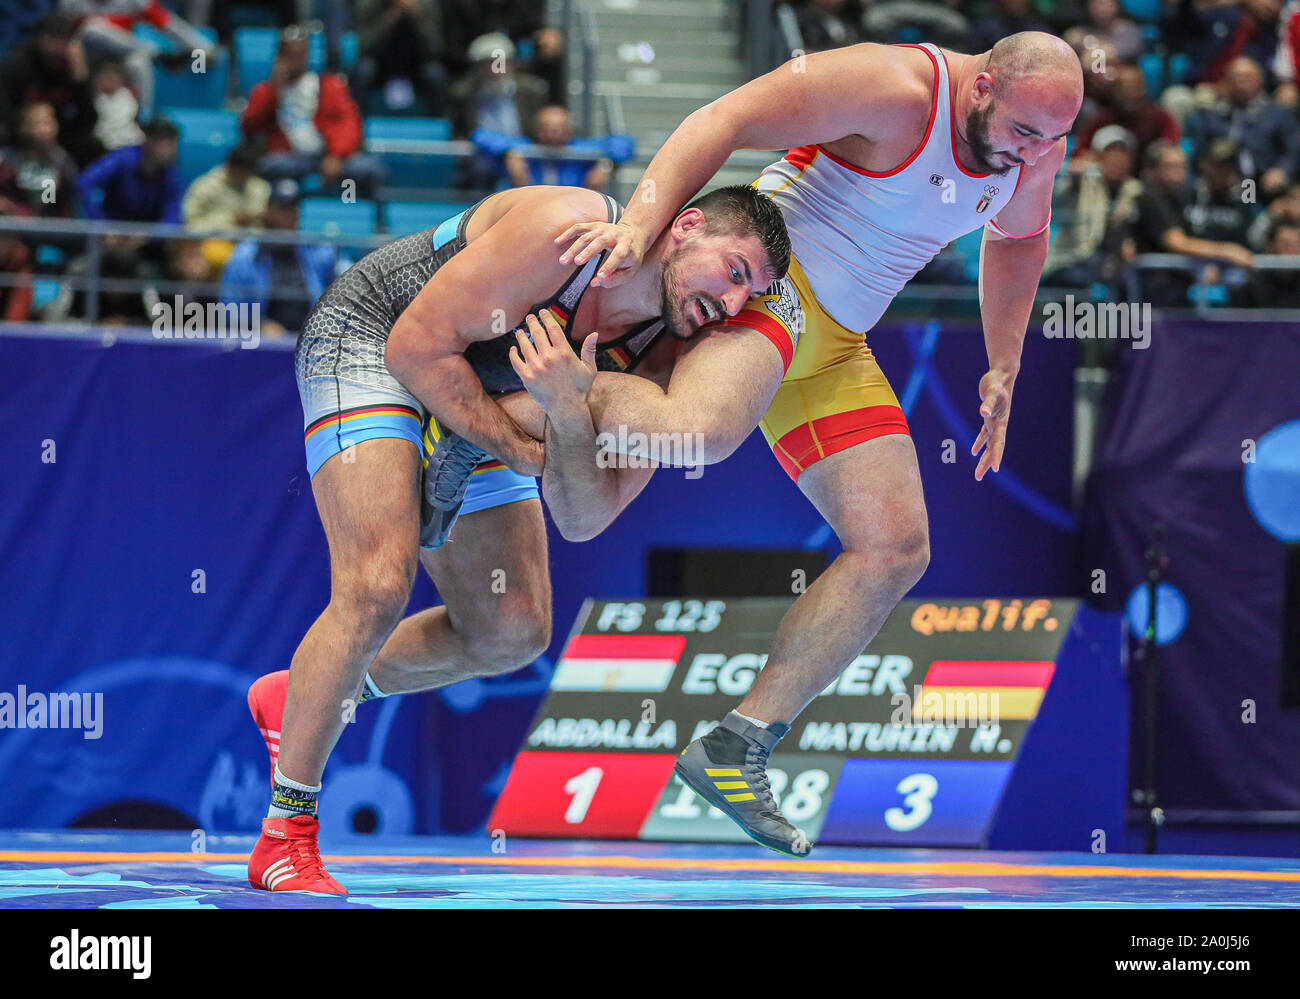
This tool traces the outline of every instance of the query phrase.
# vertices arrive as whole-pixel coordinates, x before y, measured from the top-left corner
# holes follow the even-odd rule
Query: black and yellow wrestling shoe
[[[806,857],[812,848],[805,833],[785,820],[772,794],[766,768],[769,756],[779,740],[789,731],[789,725],[771,722],[766,728],[754,725],[735,712],[730,712],[717,727],[685,748],[675,763],[674,773],[707,802],[725,813],[749,836],[761,845],[788,856]]]
[[[423,549],[436,549],[445,543],[460,512],[473,470],[487,457],[486,452],[459,435],[438,426],[432,419],[426,421],[424,438],[426,457],[422,486],[419,543]]]

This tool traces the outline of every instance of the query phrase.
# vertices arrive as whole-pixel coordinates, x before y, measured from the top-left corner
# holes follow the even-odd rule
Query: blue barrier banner
[[[1300,331],[1295,324],[1181,322],[1156,324],[1147,350],[1122,350],[1095,469],[1088,488],[1082,550],[1085,573],[1105,585],[1096,602],[1112,611],[1134,608],[1135,624],[1145,627],[1147,598],[1134,593],[1145,581],[1147,551],[1160,524],[1165,527],[1163,582],[1156,602],[1161,682],[1158,735],[1160,804],[1166,809],[1254,813],[1300,812],[1300,710],[1281,705],[1284,543],[1300,535]],[[1137,788],[1143,781],[1144,714],[1135,710],[1130,772]]]
[[[104,328],[82,337],[0,327],[0,456],[6,476],[0,496],[0,696],[0,827],[141,823],[186,828],[252,831],[267,803],[266,750],[245,708],[243,690],[259,674],[287,667],[302,636],[328,601],[328,557],[306,473],[290,343],[268,339],[249,351]],[[1072,565],[1056,510],[1068,501],[1069,358],[1042,341],[1028,345],[1007,466],[1023,475],[1021,493],[973,480],[964,451],[976,432],[974,390],[986,364],[978,328],[883,325],[871,342],[897,387],[912,386],[909,419],[926,483],[934,558],[916,593],[1065,592]],[[358,829],[464,832],[482,828],[542,698],[565,639],[562,623],[547,656],[514,675],[469,681],[434,693],[362,705],[345,732],[326,772],[321,821]],[[555,622],[572,622],[590,593],[644,593],[646,552],[657,547],[838,548],[834,537],[755,433],[731,458],[697,478],[665,469],[602,537],[578,546],[549,534]],[[35,705],[73,692],[83,728],[39,729]],[[408,608],[414,613],[437,599],[421,573]],[[71,713],[74,701],[65,695],[52,709]]]

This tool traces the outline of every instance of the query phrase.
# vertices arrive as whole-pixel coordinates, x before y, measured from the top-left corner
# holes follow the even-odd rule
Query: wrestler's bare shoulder
[[[510,189],[486,198],[472,218],[466,235],[472,240],[513,212],[512,219],[528,221],[549,231],[553,229],[560,231],[575,223],[606,220],[608,216],[607,202],[600,193],[583,188],[560,186],[538,185]]]

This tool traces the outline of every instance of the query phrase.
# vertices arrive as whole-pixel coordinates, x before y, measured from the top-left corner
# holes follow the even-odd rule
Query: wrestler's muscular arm
[[[737,148],[781,149],[860,136],[879,147],[886,169],[907,154],[885,147],[913,148],[915,141],[911,134],[930,106],[929,71],[918,75],[907,50],[866,43],[791,61],[691,114],[654,157],[619,224],[575,224],[556,243],[571,243],[560,260],[581,263],[605,248],[611,251],[596,279],[615,285],[634,270],[645,250],[674,217],[680,205],[689,200]],[[703,462],[714,463],[729,455],[757,425],[785,371],[778,350],[757,330],[723,327],[696,337],[679,361],[666,393],[643,381],[605,373],[598,375],[591,394],[593,416],[600,431],[677,432],[703,434]]]
[[[909,64],[910,50],[875,44],[862,44],[797,58],[702,107],[686,118],[653,158],[617,225],[575,225],[555,241],[568,246],[561,260],[580,264],[603,249],[611,252],[595,278],[599,284],[616,285],[636,267],[645,251],[681,209],[721,167],[732,152],[741,149],[780,150],[816,143],[829,143],[855,134],[877,144],[916,128],[918,108],[929,109],[928,74],[920,77]]]
[[[566,191],[552,196],[523,198],[449,260],[432,277],[395,323],[386,347],[386,362],[391,372],[440,422],[523,474],[539,475],[542,469],[542,444],[525,432],[487,395],[462,352],[472,342],[502,335],[502,322],[513,323],[533,305],[554,291],[573,270],[555,260],[552,236],[577,220],[603,218],[606,211],[602,197],[589,191]]]
[[[1025,165],[1014,199],[1005,206],[994,220],[999,228],[1013,235],[1037,233],[1023,238],[1007,238],[986,227],[981,249],[979,293],[989,370],[981,380],[979,388],[983,426],[971,449],[974,456],[985,450],[976,466],[975,478],[980,481],[989,469],[999,470],[1005,446],[1013,386],[1019,370],[1022,347],[1049,243],[1049,229],[1037,232],[1049,219],[1053,180],[1066,154],[1064,138],[1031,166]]]
[[[699,442],[693,454],[701,464],[714,464],[728,457],[759,423],[784,375],[784,365],[778,349],[761,333],[751,329],[721,326],[700,334],[685,343],[666,388],[638,376],[611,372],[597,373],[588,399],[595,427],[622,440],[636,440],[634,434],[681,434]]]
[[[540,321],[530,314],[525,321],[531,340],[517,333],[517,347],[511,350],[511,363],[532,399],[544,411],[545,465],[542,480],[542,495],[562,536],[571,541],[586,541],[602,532],[646,485],[654,471],[653,467],[639,468],[618,467],[598,461],[597,437],[587,399],[596,370],[596,334],[588,335],[580,357],[575,356],[562,329],[550,314],[544,311]],[[513,402],[509,405],[525,425],[535,429],[537,421]]]

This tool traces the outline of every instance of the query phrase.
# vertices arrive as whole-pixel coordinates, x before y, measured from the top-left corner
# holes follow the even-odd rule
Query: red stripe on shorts
[[[780,438],[774,452],[783,469],[796,481],[804,470],[822,458],[874,438],[897,433],[908,434],[909,428],[901,408],[890,405],[879,405],[849,411],[820,418],[791,430]]]

